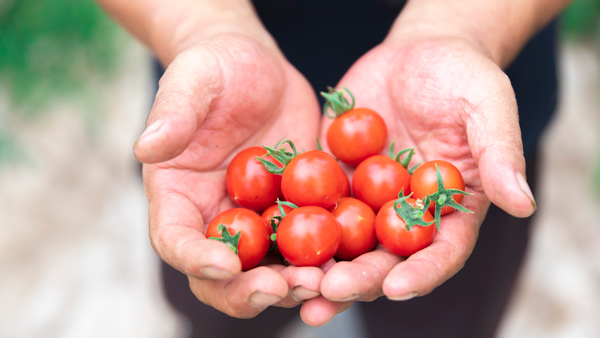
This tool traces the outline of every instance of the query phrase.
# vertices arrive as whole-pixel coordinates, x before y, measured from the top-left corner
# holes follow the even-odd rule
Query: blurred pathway
[[[70,102],[60,102],[30,121],[7,120],[25,154],[23,160],[14,167],[0,167],[0,338],[45,338],[60,337],[86,338],[153,337],[180,337],[182,325],[162,297],[157,258],[150,246],[147,234],[147,207],[142,185],[139,165],[132,156],[132,145],[140,132],[151,103],[152,85],[150,56],[137,44],[124,53],[123,70],[111,84],[98,86],[90,108],[98,111],[90,113]],[[7,108],[0,101],[0,119],[8,119]]]
[[[600,337],[600,216],[600,195],[593,192],[592,182],[594,166],[600,157],[600,115],[599,54],[593,46],[565,44],[561,52],[561,99],[558,114],[544,137],[540,191],[536,197],[539,205],[528,257],[517,291],[514,295],[511,308],[505,319],[499,338],[541,338],[564,337],[583,338]]]

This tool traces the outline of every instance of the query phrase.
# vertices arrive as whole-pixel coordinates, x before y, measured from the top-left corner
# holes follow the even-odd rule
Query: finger
[[[338,314],[348,309],[355,301],[341,302],[333,302],[326,299],[322,296],[319,296],[312,299],[305,301],[302,306],[300,311],[300,315],[303,322],[310,326],[316,327],[324,325],[330,321]]]
[[[228,279],[241,272],[241,263],[236,254],[226,245],[222,242],[206,239],[204,235],[204,222],[197,208],[188,198],[177,192],[163,192],[159,194],[154,194],[155,198],[149,199],[149,234],[152,246],[159,256],[167,263],[183,273],[197,278],[220,279]]]
[[[283,96],[291,82],[287,83],[279,55],[255,41],[242,36],[228,36],[224,35],[193,47],[179,54],[169,66],[160,82],[160,87],[147,123],[149,129],[139,138],[134,147],[134,151],[139,160],[146,163],[155,163],[165,161],[182,153],[193,141],[194,148],[185,159],[186,166],[202,170],[213,168],[224,161],[232,150],[247,142],[254,144],[258,140],[264,138],[269,128],[263,128],[274,123],[283,104]],[[303,129],[303,124],[295,127]],[[282,129],[278,129],[278,134],[282,134]],[[279,139],[282,135],[277,135],[275,139]]]
[[[535,211],[537,207],[533,196],[525,178],[525,162],[518,118],[517,104],[513,90],[506,74],[500,73],[491,82],[494,86],[481,86],[475,96],[483,97],[481,104],[473,109],[467,121],[468,142],[475,160],[478,164],[482,185],[485,193],[492,202],[510,214],[517,217],[528,217]]]
[[[147,128],[138,139],[134,147],[134,152],[137,159],[144,163],[157,163],[171,159],[183,152],[191,142],[195,133],[204,120],[213,102],[220,96],[224,86],[224,81],[219,62],[211,51],[205,48],[196,48],[193,53],[189,52],[180,54],[169,66],[159,83],[159,88],[152,108],[147,120]]]
[[[306,300],[311,299],[320,295],[320,286],[324,274],[323,270],[318,267],[304,267],[288,266],[280,272],[283,277],[287,282],[289,287],[289,295],[290,299],[296,302],[296,305]]]
[[[262,266],[253,269],[240,274],[232,279],[223,281],[209,280],[202,280],[195,278],[189,278],[190,282],[190,287],[195,296],[202,302],[230,316],[238,318],[251,318],[257,315],[269,306],[273,305],[288,295],[288,290],[287,283],[279,273],[268,267]]]
[[[273,306],[286,308],[292,308],[297,306],[301,304],[301,302],[297,301],[290,297],[290,293],[289,282],[288,284],[288,295],[275,304],[273,304]],[[277,272],[280,273],[288,267],[278,264],[272,264],[274,265],[269,265],[270,268]]]
[[[290,266],[279,269],[275,268],[286,280],[288,284],[289,290],[288,296],[278,303],[276,306],[285,307],[289,308],[294,307],[309,299],[315,298],[321,294],[320,288],[321,286],[322,278],[329,268],[335,264],[335,260],[332,258],[324,264],[319,267],[302,267]]]
[[[418,296],[426,295],[454,275],[461,269],[473,250],[478,234],[480,223],[487,211],[489,204],[485,202],[485,196],[473,196],[466,205],[472,210],[478,210],[473,214],[461,213],[457,212],[444,216],[444,227],[436,235],[432,244],[428,247],[412,255],[405,261],[400,263],[393,268],[383,282],[383,292],[390,300],[406,300]],[[479,201],[474,197],[479,197]]]
[[[395,265],[401,261],[401,258],[388,252],[384,248],[364,254],[350,262],[339,262],[332,267],[324,277],[321,286],[321,292],[324,297],[330,300],[339,302],[355,300],[364,301],[371,301],[383,295],[382,285],[385,278]]]

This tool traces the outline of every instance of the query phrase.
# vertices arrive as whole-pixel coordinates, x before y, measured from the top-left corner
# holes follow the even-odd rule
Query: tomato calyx
[[[341,87],[350,95],[352,102],[350,103],[344,96],[344,91],[336,91],[333,87],[328,87],[328,93],[323,92],[319,93],[327,100],[323,106],[323,114],[328,117],[334,119],[351,110],[354,108],[355,102],[354,96],[352,94],[346,87]],[[333,111],[334,115],[330,115],[329,110]]]
[[[241,231],[239,231],[233,236],[230,234],[225,224],[220,224],[217,228],[218,231],[221,232],[221,237],[210,237],[207,239],[211,239],[219,241],[224,243],[230,247],[234,252],[237,256],[238,252],[238,248],[239,242],[241,235]]]
[[[410,175],[412,175],[416,169],[420,166],[421,162],[410,168],[407,168],[415,152],[414,148],[407,148],[402,150],[395,154],[395,142],[392,140],[390,144],[389,151],[389,157],[395,161],[399,163],[405,168],[406,168]],[[402,154],[403,156],[405,154],[408,153],[404,159],[401,159]]]
[[[445,189],[442,178],[441,173],[437,164],[435,164],[436,170],[437,179],[437,183],[438,187],[436,192],[428,196],[435,205],[435,212],[434,219],[436,223],[438,230],[440,230],[440,225],[441,211],[443,206],[448,206],[463,212],[473,213],[458,203],[451,197],[456,194],[460,194],[469,196],[473,194],[471,194],[466,192],[459,189]],[[428,203],[425,205],[429,205]]]
[[[282,220],[287,214],[283,207],[284,205],[289,207],[293,209],[297,209],[299,207],[293,203],[285,201],[280,201],[278,198],[276,202],[277,203],[279,212],[280,212],[281,216],[274,216],[270,217],[271,221],[271,227],[273,231],[273,234],[271,234],[270,238],[274,243],[274,244],[270,251],[275,251],[277,248],[277,241],[276,243],[277,236],[276,236],[279,225]]]
[[[394,204],[394,209],[399,217],[404,220],[406,231],[410,231],[411,228],[416,225],[423,226],[429,226],[434,223],[433,221],[429,222],[424,221],[423,218],[427,210],[423,205],[429,205],[430,199],[429,195],[427,195],[425,200],[421,203],[422,202],[415,203],[415,207],[411,205],[405,200],[412,196],[412,193],[406,196],[403,196],[403,188],[399,194],[399,197]]]
[[[294,144],[291,140],[285,140],[276,144],[275,147],[271,147],[263,146],[267,151],[267,153],[261,157],[260,155],[255,158],[260,161],[266,171],[273,174],[282,175],[286,167],[293,158],[297,156],[297,151]],[[274,163],[263,158],[267,156],[271,156],[281,163],[284,167],[280,167]],[[282,147],[286,142],[292,150],[292,152],[287,151]]]

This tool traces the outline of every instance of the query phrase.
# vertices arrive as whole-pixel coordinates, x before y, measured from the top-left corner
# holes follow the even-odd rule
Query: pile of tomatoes
[[[229,196],[240,207],[222,212],[213,219],[207,228],[206,237],[224,242],[239,256],[244,271],[258,265],[269,251],[283,256],[288,263],[298,266],[320,266],[334,257],[339,260],[351,260],[373,249],[379,241],[388,251],[401,256],[408,256],[430,245],[440,224],[440,217],[457,209],[470,212],[459,204],[463,198],[465,186],[461,173],[453,164],[442,160],[430,161],[409,169],[408,165],[414,153],[414,149],[405,149],[395,154],[393,141],[389,149],[389,156],[379,155],[385,147],[387,139],[387,127],[381,116],[367,108],[355,108],[353,95],[344,88],[351,98],[351,103],[344,96],[344,92],[331,90],[322,94],[327,100],[324,109],[324,114],[335,119],[328,129],[327,143],[335,158],[324,151],[316,150],[298,153],[292,141],[286,140],[272,147],[251,147],[239,152],[229,164],[226,175],[226,185]],[[352,185],[337,161],[356,167],[352,180]]]

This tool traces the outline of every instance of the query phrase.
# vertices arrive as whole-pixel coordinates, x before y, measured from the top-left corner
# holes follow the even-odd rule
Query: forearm
[[[479,46],[501,67],[506,67],[514,58],[529,39],[563,10],[573,0],[506,0],[502,1],[462,0],[458,1],[438,0],[411,0],[394,24],[387,40],[392,41],[418,36],[434,36],[459,37]]]
[[[118,22],[130,32],[153,50],[163,64],[168,65],[179,52],[192,44],[222,33],[235,33],[249,36],[257,40],[270,48],[276,48],[276,44],[264,28],[257,16],[251,3],[247,0],[187,0],[173,1],[151,0],[96,0],[100,5]]]

